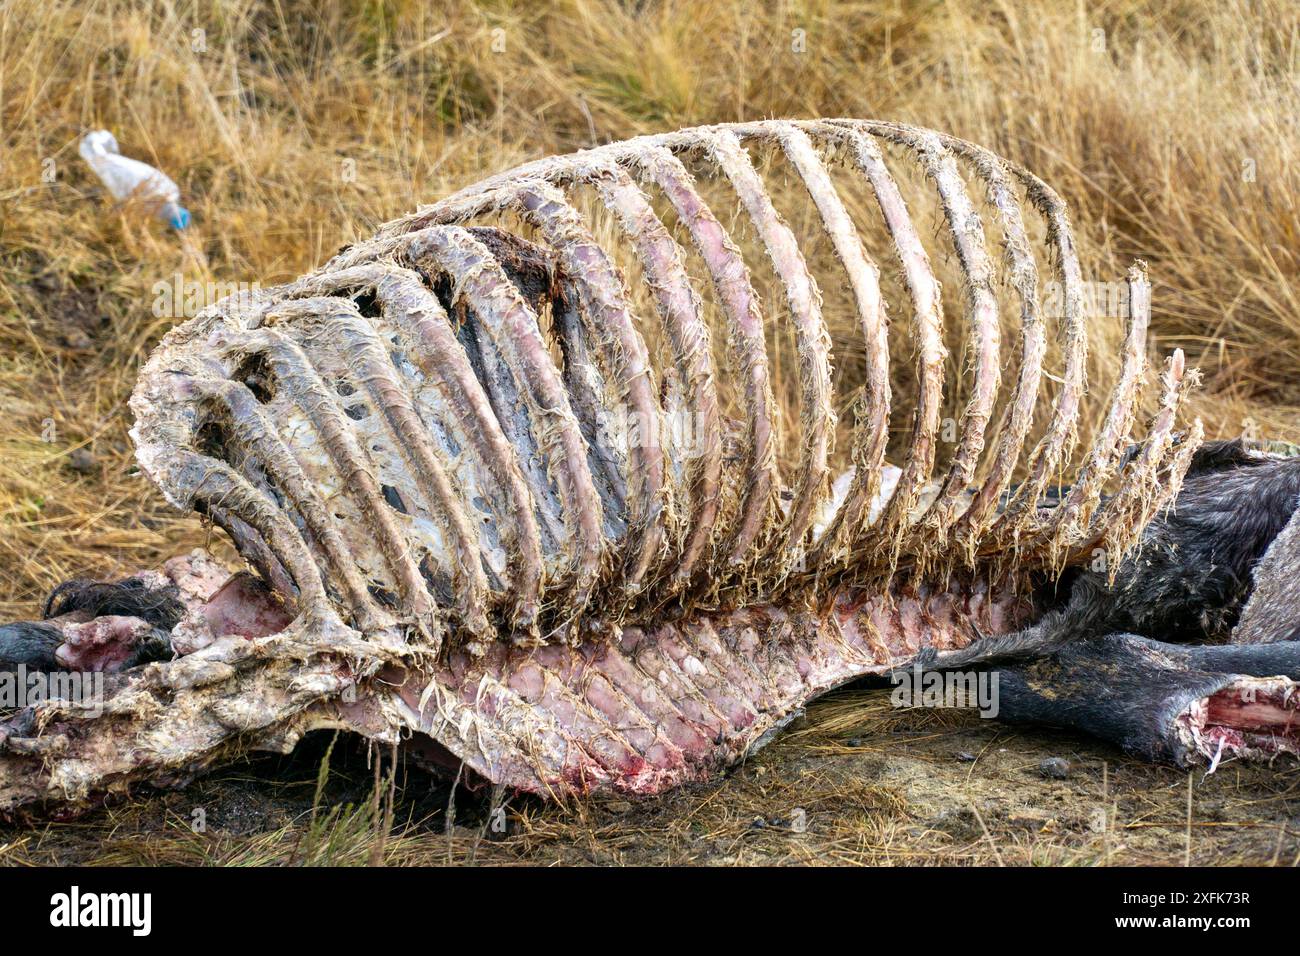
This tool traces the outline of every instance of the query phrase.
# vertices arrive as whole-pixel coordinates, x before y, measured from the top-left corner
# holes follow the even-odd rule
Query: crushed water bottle
[[[189,211],[179,204],[180,194],[177,184],[158,169],[140,161],[121,155],[115,138],[108,130],[97,130],[84,135],[79,146],[79,153],[103,182],[113,196],[120,201],[132,198],[158,202],[158,215],[177,230],[187,228],[191,219]]]

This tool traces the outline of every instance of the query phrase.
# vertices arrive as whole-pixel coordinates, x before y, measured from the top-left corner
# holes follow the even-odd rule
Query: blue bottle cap
[[[186,209],[178,205],[169,203],[168,206],[168,221],[171,226],[178,230],[183,230],[189,226],[191,221],[191,213]]]

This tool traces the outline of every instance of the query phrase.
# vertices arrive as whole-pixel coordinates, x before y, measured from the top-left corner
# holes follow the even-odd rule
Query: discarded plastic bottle
[[[158,215],[178,230],[188,227],[191,219],[190,212],[179,204],[180,193],[177,184],[158,169],[138,160],[121,155],[115,138],[108,130],[98,130],[86,134],[80,142],[79,153],[103,182],[113,196],[120,201],[132,197],[159,202]]]

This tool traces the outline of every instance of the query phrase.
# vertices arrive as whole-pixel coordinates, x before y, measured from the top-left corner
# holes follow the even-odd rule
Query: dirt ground
[[[1001,724],[966,712],[893,709],[887,688],[847,689],[813,705],[791,730],[720,781],[645,801],[609,799],[569,808],[466,791],[407,767],[400,770],[390,810],[386,778],[375,788],[374,766],[363,746],[321,733],[287,757],[261,757],[201,779],[183,791],[149,794],[71,821],[0,829],[0,861],[9,864],[386,864],[874,865],[1294,865],[1300,857],[1300,770],[1292,762],[1273,767],[1224,764],[1211,776],[1135,762],[1111,747],[1072,735]],[[1067,762],[1056,777],[1042,767],[1052,757]]]

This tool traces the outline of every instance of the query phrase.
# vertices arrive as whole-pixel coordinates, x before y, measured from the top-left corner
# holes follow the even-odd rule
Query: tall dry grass
[[[892,118],[949,130],[1028,165],[1071,201],[1088,277],[1117,280],[1135,255],[1149,260],[1155,285],[1155,348],[1184,347],[1207,376],[1196,405],[1213,435],[1243,430],[1300,439],[1300,104],[1300,8],[1283,0],[1080,4],[1023,0],[983,3],[564,2],[551,4],[206,0],[150,4],[120,0],[7,0],[0,13],[0,616],[24,613],[51,583],[77,573],[114,574],[206,537],[194,520],[170,514],[131,467],[125,402],[139,362],[173,319],[153,314],[154,284],[179,272],[189,279],[274,283],[306,270],[379,223],[482,175],[543,154],[682,125],[768,116],[844,115]],[[156,163],[179,181],[197,223],[184,243],[134,210],[114,210],[75,152],[80,134],[101,125],[114,131],[127,153]],[[1096,328],[1095,367],[1119,334],[1114,319]]]

